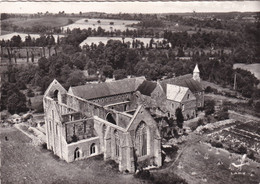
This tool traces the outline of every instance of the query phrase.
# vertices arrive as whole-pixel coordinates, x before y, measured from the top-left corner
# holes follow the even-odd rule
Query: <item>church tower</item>
[[[200,72],[198,66],[198,64],[196,64],[196,65],[193,72],[193,79],[199,82],[200,82]]]

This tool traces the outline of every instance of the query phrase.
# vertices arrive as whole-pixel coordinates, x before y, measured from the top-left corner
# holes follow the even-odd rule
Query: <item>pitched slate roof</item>
[[[162,80],[160,83],[165,93],[166,93],[166,88],[167,84],[172,84],[180,86],[189,88],[193,93],[195,92],[199,92],[203,91],[203,88],[200,82],[197,81],[192,78],[192,74],[188,74],[186,75],[185,75],[173,78]]]
[[[189,89],[186,87],[176,86],[178,85],[167,84],[166,89],[167,87],[167,94],[166,92],[167,99],[172,100],[177,102],[181,102],[188,91]]]
[[[71,87],[69,91],[70,91],[76,96],[80,97],[84,99],[92,99],[109,96],[126,93],[132,92],[136,91],[138,87],[145,79],[144,77],[139,77],[137,78],[133,78],[125,79],[109,82],[91,84],[81,85],[82,86]]]
[[[148,81],[145,80],[137,89],[139,92],[140,90],[140,93],[147,96],[151,96],[151,94],[155,88],[156,88],[157,84],[156,82]]]

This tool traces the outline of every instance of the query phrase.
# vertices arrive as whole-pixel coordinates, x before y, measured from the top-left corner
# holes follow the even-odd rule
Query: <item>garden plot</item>
[[[203,143],[197,143],[193,144],[184,151],[177,163],[170,171],[172,171],[184,179],[189,183],[196,184],[201,184],[205,183],[216,184],[230,183],[235,184],[241,184],[248,183],[246,184],[257,183],[260,181],[260,164],[251,160],[246,158],[247,165],[243,166],[240,173],[236,173],[229,168],[232,163],[239,164],[241,159],[242,155],[229,153],[227,150],[212,147],[211,145]]]
[[[247,153],[252,150],[254,154],[259,157],[260,153],[260,137],[259,124],[256,122],[251,122],[243,123],[235,125],[213,133],[209,135],[209,138],[214,141],[220,142],[226,148],[233,151],[238,152],[242,154]]]

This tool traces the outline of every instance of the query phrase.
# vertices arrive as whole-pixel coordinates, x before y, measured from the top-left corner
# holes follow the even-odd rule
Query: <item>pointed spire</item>
[[[193,79],[199,82],[200,82],[200,72],[198,66],[198,64],[196,64],[196,65],[193,72]]]
[[[196,65],[193,72],[200,72],[198,66],[198,64],[196,64]]]

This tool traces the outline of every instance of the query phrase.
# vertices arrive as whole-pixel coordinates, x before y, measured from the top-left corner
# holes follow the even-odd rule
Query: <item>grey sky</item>
[[[228,12],[235,11],[244,12],[248,11],[251,12],[260,11],[260,1],[188,1],[184,2],[177,1],[173,2],[0,2],[0,13],[31,13],[44,12],[48,11],[54,13],[61,11],[65,11],[67,13],[79,13],[80,11],[85,12],[94,12],[92,11],[111,13],[120,13],[118,12],[127,13],[169,13],[190,12],[194,11],[199,12]]]

